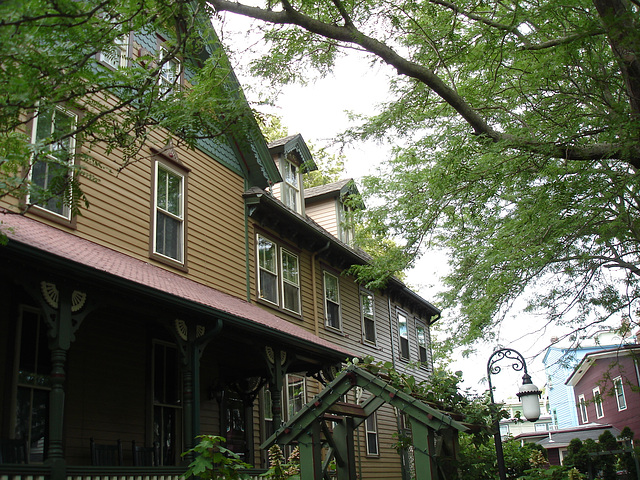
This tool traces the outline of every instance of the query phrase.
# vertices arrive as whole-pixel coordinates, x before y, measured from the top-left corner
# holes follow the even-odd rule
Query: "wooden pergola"
[[[331,461],[335,460],[337,480],[353,480],[357,479],[354,443],[354,430],[384,404],[388,403],[411,419],[416,480],[444,480],[448,477],[439,460],[451,460],[456,454],[458,432],[468,431],[468,427],[453,419],[446,413],[436,409],[391,385],[381,378],[355,365],[351,365],[343,371],[293,417],[273,434],[260,448],[267,448],[275,443],[283,445],[296,444],[300,451],[301,480],[320,480],[328,478],[328,467]],[[340,401],[346,393],[354,387],[359,387],[372,394],[362,406],[344,404]],[[327,424],[328,420],[334,424],[332,430]],[[323,459],[323,450],[327,446],[327,452]]]

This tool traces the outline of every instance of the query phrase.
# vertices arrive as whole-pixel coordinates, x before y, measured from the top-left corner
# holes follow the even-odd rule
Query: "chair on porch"
[[[135,439],[132,442],[132,450],[133,466],[158,466],[160,457],[159,446],[158,442],[154,442],[153,446],[148,447],[146,446],[140,446],[136,445]]]
[[[0,439],[0,464],[28,464],[27,445],[26,440],[16,439]]]
[[[92,466],[121,466],[124,464],[123,459],[123,454],[121,441],[118,439],[116,444],[97,444],[92,437],[90,440]]]

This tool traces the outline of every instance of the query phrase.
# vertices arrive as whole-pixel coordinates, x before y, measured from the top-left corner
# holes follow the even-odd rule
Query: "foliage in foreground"
[[[606,0],[462,1],[367,0],[356,2],[337,0],[265,1],[262,8],[227,0],[211,0],[215,8],[266,21],[264,38],[268,49],[253,66],[253,72],[283,83],[303,82],[310,71],[323,75],[331,71],[342,52],[362,51],[372,63],[381,62],[390,67],[391,99],[347,135],[353,138],[379,140],[396,147],[392,158],[365,187],[372,197],[367,238],[402,237],[402,249],[383,256],[375,268],[356,268],[360,281],[373,287],[380,286],[397,271],[413,264],[417,255],[434,244],[449,254],[451,269],[439,307],[451,308],[444,330],[457,345],[492,336],[515,300],[530,292],[529,309],[546,314],[548,320],[577,328],[634,313],[640,293],[639,221],[640,111],[640,9],[637,1]]]
[[[44,204],[50,200],[69,207],[73,215],[80,214],[80,207],[89,205],[82,188],[81,177],[95,179],[87,166],[109,169],[116,173],[133,162],[144,160],[149,152],[143,148],[155,135],[167,141],[171,136],[182,145],[193,147],[203,138],[214,139],[231,133],[239,139],[257,129],[254,118],[240,91],[228,61],[210,24],[212,9],[205,0],[86,0],[80,1],[26,0],[0,1],[0,103],[0,197],[29,198],[31,204]],[[165,37],[163,48],[153,53],[140,48],[136,58],[117,47],[133,33],[157,40],[156,34]],[[50,177],[46,185],[36,185],[29,176],[37,164],[39,169],[46,168]],[[96,61],[100,54],[124,60],[119,68],[110,68]],[[29,126],[35,116],[40,116],[37,140],[30,135]],[[64,126],[53,120],[54,112],[66,112]],[[73,149],[73,139],[81,146],[70,164],[69,151]],[[168,70],[174,78],[172,86],[166,83]],[[184,78],[189,87],[178,85],[178,78]],[[108,162],[97,161],[96,149]]]

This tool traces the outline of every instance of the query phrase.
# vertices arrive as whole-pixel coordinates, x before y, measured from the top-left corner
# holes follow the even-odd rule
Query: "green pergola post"
[[[427,426],[420,422],[416,421],[412,421],[412,428],[414,452],[416,480],[438,480],[432,459],[433,451],[433,433]]]
[[[335,426],[333,432],[333,436],[337,449],[341,454],[343,462],[337,462],[337,476],[338,480],[356,480],[357,477],[356,468],[354,442],[354,419],[350,417],[345,417],[342,421]]]
[[[322,459],[321,452],[322,448],[321,435],[321,427],[319,421],[312,423],[306,432],[299,437],[300,464],[301,480],[322,480],[323,476]]]

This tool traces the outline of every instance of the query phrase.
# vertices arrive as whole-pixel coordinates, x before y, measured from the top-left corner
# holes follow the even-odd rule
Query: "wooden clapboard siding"
[[[322,227],[334,236],[338,237],[338,224],[336,206],[336,199],[330,198],[325,200],[311,204],[307,204],[305,210],[307,215]]]

